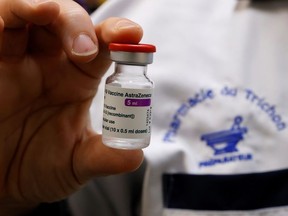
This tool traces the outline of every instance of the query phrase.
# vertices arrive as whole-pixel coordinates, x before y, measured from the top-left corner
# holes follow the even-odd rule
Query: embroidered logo
[[[213,150],[212,153],[203,149],[196,162],[199,168],[209,168],[209,167],[231,163],[245,162],[253,160],[252,149],[248,147],[252,142],[247,138],[248,128],[243,122],[245,116],[241,116],[233,111],[229,113],[235,116],[231,123],[232,127],[222,128],[218,131],[217,130],[203,133],[203,131],[197,134],[197,125],[188,124],[190,128],[192,126],[194,130],[190,137],[188,137],[187,133],[183,134],[179,133],[183,127],[187,127],[188,119],[188,115],[190,114],[194,116],[200,114],[199,109],[205,108],[204,114],[210,107],[214,107],[213,102],[223,103],[229,109],[240,104],[245,110],[245,106],[249,107],[249,111],[253,116],[257,111],[257,115],[261,115],[274,131],[280,133],[287,130],[287,119],[281,113],[281,109],[276,105],[266,99],[251,89],[226,86],[219,87],[214,89],[210,88],[200,89],[197,91],[180,105],[173,114],[169,125],[163,137],[163,142],[178,144],[178,137],[182,135],[185,138],[195,139],[195,137],[199,137],[198,143],[196,140],[192,141],[196,144],[191,146],[191,151],[197,145],[196,149],[200,149],[204,146]],[[249,136],[255,135],[253,132],[255,125],[253,125],[253,128],[250,128]],[[232,99],[236,103],[230,103]],[[248,142],[244,142],[241,144],[246,138]],[[249,122],[251,125],[251,118]],[[193,113],[194,109],[196,114]]]
[[[214,155],[217,155],[227,153],[236,152],[238,151],[236,147],[239,141],[243,140],[243,135],[249,130],[245,127],[241,127],[240,125],[244,119],[240,116],[236,116],[238,117],[235,117],[234,122],[231,128],[227,130],[224,130],[216,132],[205,134],[201,136],[201,140],[206,141],[207,145],[213,149],[214,151]]]

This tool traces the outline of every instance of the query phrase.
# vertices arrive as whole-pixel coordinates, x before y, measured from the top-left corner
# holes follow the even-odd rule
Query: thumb
[[[80,143],[75,149],[73,160],[73,167],[75,176],[79,183],[82,184],[89,180],[93,177],[98,176],[103,176],[133,171],[138,168],[141,164],[143,160],[143,150],[127,150],[115,149],[105,146],[102,142],[101,135],[95,134],[93,132],[89,132],[91,136],[84,142]]]

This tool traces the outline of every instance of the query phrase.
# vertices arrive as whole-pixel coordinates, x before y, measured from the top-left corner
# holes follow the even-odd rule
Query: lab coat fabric
[[[92,181],[88,186],[71,197],[70,204],[75,215],[126,216],[132,215],[153,216],[283,216],[288,214],[288,85],[288,1],[260,1],[256,2],[229,0],[109,0],[92,15],[93,22],[97,23],[111,16],[126,17],[140,24],[144,30],[144,36],[141,42],[154,44],[157,48],[154,58],[154,63],[148,66],[148,76],[155,82],[151,146],[144,149],[145,163],[138,172],[126,175],[106,177]],[[93,127],[101,133],[104,84],[102,82],[91,109]],[[112,74],[113,66],[106,75]]]

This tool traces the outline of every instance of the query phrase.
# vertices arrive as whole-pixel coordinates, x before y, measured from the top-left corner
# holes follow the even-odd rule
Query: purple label
[[[125,106],[130,106],[141,107],[150,106],[151,102],[151,99],[131,99],[127,98],[126,100],[125,98]]]

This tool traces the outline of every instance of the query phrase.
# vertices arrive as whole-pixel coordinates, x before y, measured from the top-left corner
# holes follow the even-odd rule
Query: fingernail
[[[32,0],[32,3],[35,4],[39,4],[48,2],[48,0]]]
[[[88,35],[84,34],[80,34],[79,36],[75,38],[72,47],[72,52],[74,55],[81,56],[89,56],[93,54],[97,53],[98,49],[97,45],[96,45]]]
[[[135,23],[132,22],[128,20],[121,20],[117,22],[115,26],[115,28],[119,29],[130,28],[140,27],[139,28],[141,27]]]

